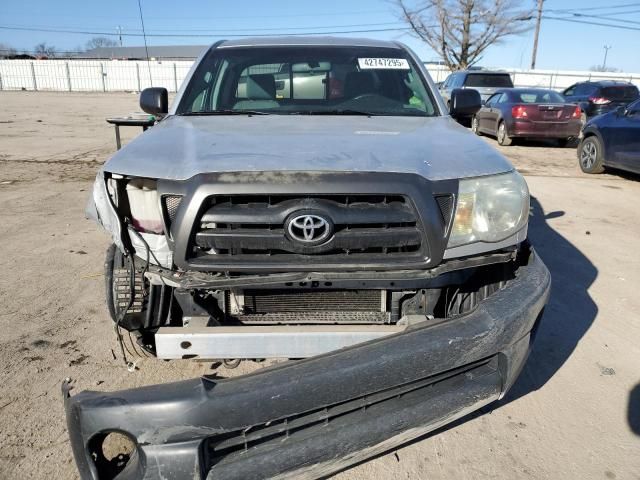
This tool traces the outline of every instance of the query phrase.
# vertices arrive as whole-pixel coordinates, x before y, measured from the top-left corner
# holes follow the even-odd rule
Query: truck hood
[[[486,143],[472,134],[449,117],[392,117],[280,115],[236,116],[170,116],[139,136],[118,152],[106,163],[104,169],[109,172],[132,176],[173,180],[184,180],[200,173],[253,171],[338,171],[415,173],[431,180],[439,180],[502,173],[513,169],[509,161]]]

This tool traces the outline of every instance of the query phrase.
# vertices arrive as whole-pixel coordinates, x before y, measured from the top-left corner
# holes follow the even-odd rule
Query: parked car
[[[218,42],[197,60],[169,109],[166,88],[144,89],[139,100],[143,111],[163,119],[116,153],[98,172],[87,211],[113,239],[105,261],[108,307],[117,330],[139,339],[130,344],[162,359],[297,359],[233,379],[201,378],[116,392],[82,392],[71,396],[66,385],[65,403],[71,445],[82,478],[225,479],[323,477],[440,427],[500,398],[511,388],[526,359],[550,291],[550,273],[528,242],[529,194],[526,182],[505,157],[453,120],[476,113],[481,103],[478,91],[454,88],[448,111],[419,58],[401,43],[364,39],[272,37]],[[102,446],[112,431],[133,443],[133,454],[105,458]],[[292,79],[277,77],[287,71]]]
[[[478,135],[485,134],[496,136],[499,145],[510,146],[514,138],[529,138],[533,139],[546,138],[556,139],[561,146],[565,146],[571,139],[578,136],[581,128],[580,109],[577,105],[566,102],[562,96],[553,90],[516,88],[498,91],[488,99],[472,119],[471,126],[472,131]]]
[[[485,101],[499,89],[513,88],[513,83],[510,75],[506,72],[478,70],[477,69],[455,72],[448,76],[439,88],[440,93],[448,105],[450,101],[451,92],[455,89],[460,88],[469,88],[477,90],[480,94],[483,101]]]
[[[579,165],[584,173],[602,173],[608,166],[640,174],[640,99],[636,101],[626,107],[619,107],[617,110],[595,118],[588,122],[583,131],[583,138],[577,150]]]
[[[621,106],[626,106],[640,96],[639,90],[634,84],[627,82],[606,80],[608,81],[590,81],[577,83],[566,89],[562,93],[567,102],[576,103],[579,105],[583,113],[582,117],[583,125],[590,118],[616,109]]]

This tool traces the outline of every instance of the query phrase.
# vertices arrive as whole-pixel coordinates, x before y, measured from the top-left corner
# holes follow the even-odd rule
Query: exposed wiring
[[[162,264],[161,263],[156,256],[150,247],[148,243],[144,238],[138,231],[131,227],[130,222],[128,225],[128,230],[136,235],[139,240],[143,243],[146,250],[146,264],[142,279],[144,280],[144,275],[148,272],[150,263],[150,255],[152,256],[157,266]],[[160,280],[164,286],[167,286],[162,276],[159,276]]]
[[[146,241],[138,231],[129,224],[128,225],[128,230],[136,235],[140,241],[144,244],[146,251],[146,263],[141,273],[141,284],[143,287],[143,295],[146,297],[147,293],[144,287],[145,276],[149,269],[150,261],[150,254],[152,254],[150,247]],[[158,265],[159,263],[154,253],[154,259]]]
[[[125,352],[125,346],[121,330],[121,324],[125,316],[133,304],[135,296],[135,261],[131,253],[129,257],[131,264],[130,273],[130,293],[128,302],[126,308],[120,312],[115,326],[115,330],[118,342],[121,352],[123,360],[129,371],[135,370],[135,363],[129,361]]]
[[[446,313],[446,317],[449,318],[451,314],[452,307],[453,307],[457,298],[457,296],[460,291],[460,287],[457,287],[455,291],[452,296],[451,301],[448,300],[448,297],[449,289],[446,290],[445,299],[445,305],[447,305]]]

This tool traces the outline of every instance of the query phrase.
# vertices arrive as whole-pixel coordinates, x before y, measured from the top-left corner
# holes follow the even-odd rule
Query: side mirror
[[[450,101],[450,115],[456,119],[473,116],[482,107],[482,102],[480,94],[477,90],[471,89],[455,89],[451,92]]]
[[[153,87],[151,88],[147,88],[142,91],[140,97],[140,106],[143,111],[152,115],[161,117],[167,114],[168,110],[168,94],[167,89],[159,87]]]

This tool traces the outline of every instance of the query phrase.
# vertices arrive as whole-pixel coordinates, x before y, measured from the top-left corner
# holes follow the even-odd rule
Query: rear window
[[[636,86],[628,85],[630,86],[625,86],[605,87],[601,89],[601,96],[608,99],[615,101],[631,101],[635,99],[639,96],[639,92]]]
[[[511,92],[511,96],[514,102],[519,103],[528,103],[532,104],[539,103],[566,103],[563,97],[557,93],[552,91],[523,91],[521,92]]]
[[[465,86],[470,87],[480,87],[503,88],[512,88],[513,84],[511,78],[508,74],[484,74],[479,73],[475,74],[468,74],[465,82]]]

